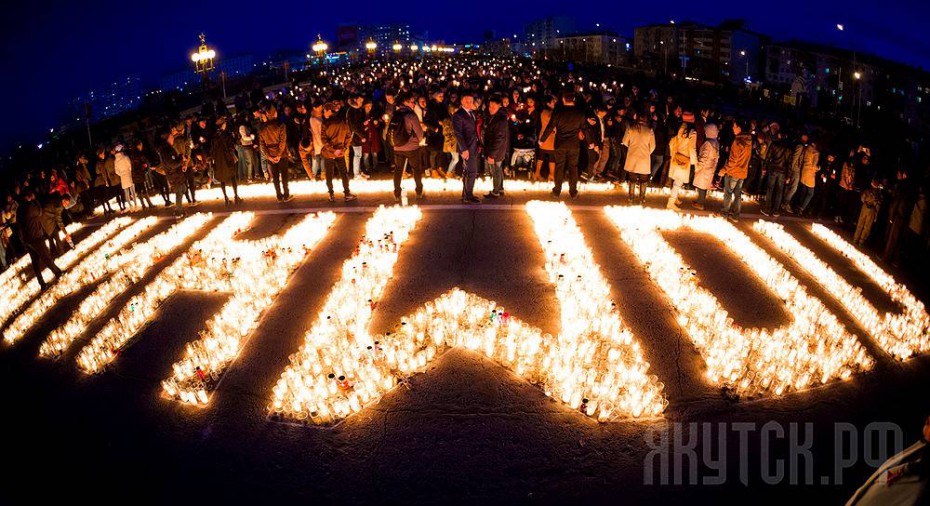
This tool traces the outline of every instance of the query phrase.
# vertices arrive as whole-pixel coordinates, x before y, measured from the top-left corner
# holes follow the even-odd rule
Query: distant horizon
[[[259,4],[235,1],[222,3],[222,9],[209,5],[193,5],[175,0],[127,5],[110,0],[101,0],[92,6],[53,1],[13,5],[0,24],[3,56],[11,77],[2,83],[14,118],[0,126],[0,153],[7,155],[16,145],[40,142],[51,128],[58,128],[71,100],[120,79],[137,74],[144,86],[155,84],[162,77],[182,70],[202,31],[220,56],[250,54],[260,59],[277,51],[297,50],[311,43],[320,32],[333,43],[338,25],[409,24],[413,33],[428,32],[430,39],[460,44],[483,42],[483,32],[491,30],[502,38],[516,34],[522,40],[526,23],[553,16],[573,17],[579,30],[612,30],[631,39],[636,26],[667,23],[671,19],[715,26],[727,19],[745,19],[745,28],[772,38],[772,42],[803,41],[869,54],[924,71],[930,70],[930,43],[922,35],[924,22],[930,15],[930,6],[908,0],[892,0],[850,12],[846,3],[832,2],[805,6],[803,13],[786,8],[757,10],[754,3],[721,2],[712,10],[686,1],[663,5],[662,15],[652,5],[626,5],[607,16],[565,12],[564,5],[553,0],[541,0],[531,9],[498,0],[471,0],[472,9],[450,12],[423,0],[410,0],[403,14],[388,11],[383,3],[361,0],[353,3],[351,16],[340,10],[322,10],[300,2],[281,1],[275,11],[283,13],[278,22],[268,21]],[[845,25],[842,33],[835,28],[838,23]],[[306,19],[307,23],[295,24],[296,19]]]

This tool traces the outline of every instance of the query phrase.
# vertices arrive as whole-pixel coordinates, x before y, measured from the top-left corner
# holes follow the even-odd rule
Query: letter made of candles
[[[560,204],[532,203],[526,207],[533,220],[562,309],[562,332],[556,338],[526,325],[494,303],[455,288],[402,321],[396,333],[372,336],[368,331],[372,313],[392,273],[398,251],[421,216],[417,208],[395,208],[379,211],[372,219],[356,252],[343,266],[343,277],[335,286],[299,352],[295,354],[275,387],[269,410],[272,418],[319,424],[333,423],[376,401],[411,374],[423,370],[430,361],[451,347],[460,346],[481,352],[543,388],[545,393],[603,422],[623,416],[656,416],[667,406],[659,380],[650,374],[639,346],[609,301],[609,289],[566,206]]]
[[[131,298],[114,318],[79,352],[77,360],[81,370],[90,373],[100,372],[117,357],[170,296],[180,290],[193,290],[230,293],[231,297],[217,314],[209,320],[199,338],[187,345],[184,358],[173,366],[173,376],[163,382],[164,391],[170,396],[195,404],[207,404],[210,393],[227,367],[234,359],[256,326],[263,310],[271,306],[305,256],[327,233],[335,219],[334,213],[309,214],[282,235],[247,241],[233,239],[248,228],[254,219],[254,213],[235,213],[226,218],[203,239],[161,272],[141,293]]]
[[[703,357],[707,367],[706,376],[712,384],[725,387],[742,396],[777,395],[827,382],[835,378],[848,379],[853,373],[872,368],[873,360],[858,341],[819,300],[809,294],[796,278],[745,234],[723,218],[692,216],[662,210],[617,206],[605,208],[605,212],[656,284],[663,290],[676,310],[678,323],[688,334]],[[792,322],[776,329],[743,328],[736,324],[712,293],[702,287],[695,272],[663,237],[662,233],[682,229],[702,232],[720,241],[785,304]]]
[[[884,351],[901,360],[930,350],[930,319],[923,304],[903,285],[897,282],[863,253],[829,229],[819,224],[812,225],[811,230],[814,236],[820,239],[851,261],[889,296],[902,310],[898,313],[880,313],[862,294],[861,289],[855,288],[842,278],[820,258],[785,231],[783,226],[773,222],[759,221],[754,224],[754,229],[771,240],[773,245],[790,256],[797,264],[821,284],[871,336]]]

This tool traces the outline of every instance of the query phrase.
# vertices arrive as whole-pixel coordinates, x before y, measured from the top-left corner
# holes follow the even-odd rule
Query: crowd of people
[[[334,179],[338,178],[344,202],[357,199],[350,188],[353,179],[393,175],[394,198],[401,202],[403,177],[413,176],[417,199],[424,199],[423,177],[461,178],[463,204],[481,204],[473,189],[480,173],[492,178],[492,189],[483,200],[505,196],[507,178],[519,177],[552,182],[552,198],[560,198],[567,182],[569,199],[578,198],[580,181],[615,182],[630,204],[645,204],[647,186],[671,188],[665,207],[679,212],[684,205],[681,189],[696,190],[697,198],[687,205],[698,210],[712,210],[738,222],[743,199],[758,201],[765,216],[795,215],[831,220],[849,229],[858,245],[877,238],[872,226],[881,222],[881,249],[887,262],[898,262],[901,250],[926,252],[928,172],[915,163],[874,164],[869,142],[838,142],[827,127],[801,120],[727,107],[677,87],[646,89],[602,67],[585,72],[542,67],[531,61],[505,58],[438,58],[327,68],[303,81],[235,96],[230,100],[209,100],[194,114],[153,118],[148,128],[131,126],[90,153],[70,153],[64,163],[27,171],[5,192],[0,254],[3,268],[15,255],[30,254],[38,273],[44,265],[57,275],[53,257],[66,246],[58,240],[67,221],[90,217],[98,209],[104,213],[147,212],[163,205],[182,216],[185,205],[196,206],[199,187],[220,186],[227,207],[242,204],[237,185],[248,182],[272,184],[279,202],[291,201],[289,182],[297,176],[326,181],[330,201],[336,201]],[[722,189],[722,206],[708,203],[707,192]]]

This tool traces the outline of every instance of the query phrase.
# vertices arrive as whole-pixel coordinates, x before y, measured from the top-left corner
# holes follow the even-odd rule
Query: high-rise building
[[[728,81],[736,83],[760,81],[759,67],[763,37],[744,28],[744,22],[737,20],[728,20],[715,27],[689,22],[671,23],[636,27],[634,34],[634,53],[639,66],[660,72],[673,73],[682,72],[685,76],[715,81]]]
[[[524,35],[526,50],[536,54],[543,54],[547,51],[555,48],[557,38],[574,34],[576,30],[576,24],[574,18],[562,16],[556,16],[537,20],[525,25],[524,30]]]
[[[606,32],[604,33],[595,33],[579,34],[563,37],[557,37],[554,42],[554,48],[548,51],[548,55],[555,59],[576,61],[586,63],[619,65],[627,62],[626,42],[624,38],[614,33]]]
[[[892,113],[901,121],[919,128],[930,128],[930,74],[902,64],[868,54],[800,41],[789,41],[767,45],[764,72],[766,85],[782,90],[795,102],[806,100],[812,107],[831,110],[844,117],[853,118],[870,109]]]

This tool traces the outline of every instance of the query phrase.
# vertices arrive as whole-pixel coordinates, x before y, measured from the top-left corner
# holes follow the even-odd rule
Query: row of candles
[[[399,251],[423,215],[418,207],[382,207],[367,221],[364,235],[352,256],[343,263],[341,277],[332,288],[298,352],[290,356],[290,363],[273,389],[273,398],[269,408],[271,416],[318,424],[329,423],[345,417],[377,399],[396,385],[398,375],[413,368],[427,357],[389,347],[406,345],[402,340],[393,340],[390,346],[385,336],[372,336],[369,331],[372,315],[393,273]],[[391,368],[383,357],[393,354],[392,364],[402,364],[402,369]]]
[[[111,257],[115,257],[121,250],[155,226],[158,220],[154,217],[147,217],[136,221],[122,230],[102,245],[91,252],[78,264],[65,272],[58,281],[45,291],[11,322],[4,332],[4,340],[12,344],[18,340],[50,309],[64,298],[77,292],[89,284],[99,281],[113,272],[111,268],[119,268],[108,261]]]
[[[859,297],[841,299],[851,314],[855,315],[883,349],[898,359],[902,360],[930,350],[930,319],[924,305],[903,284],[896,282],[892,276],[882,269],[864,253],[823,225],[813,224],[811,228],[812,233],[851,261],[886,293],[902,310],[898,313],[886,313],[880,316],[875,308],[862,299],[858,289],[854,293]],[[843,285],[835,282],[831,284],[825,284],[826,276],[822,277],[819,272],[815,276],[820,282],[824,283],[829,292],[839,297]],[[809,269],[815,268],[816,262],[801,262],[802,266]]]
[[[51,332],[40,347],[40,356],[47,358],[58,358],[65,353],[75,340],[85,333],[93,321],[101,314],[105,314],[112,303],[138,283],[168,255],[191,237],[213,218],[209,213],[197,213],[173,225],[167,230],[145,241],[136,243],[130,248],[121,250],[106,257],[104,269],[111,274],[106,280],[98,284],[92,293],[83,298],[79,307],[66,322]]]
[[[237,241],[221,240],[212,251],[211,259],[204,258],[204,265],[209,266],[201,275],[228,278],[231,299],[206,323],[206,330],[201,333],[200,338],[187,344],[183,358],[172,365],[172,375],[162,382],[164,393],[170,397],[192,404],[207,404],[211,395],[223,373],[234,360],[257,327],[264,311],[273,306],[275,300],[284,289],[292,273],[301,265],[309,251],[316,247],[328,234],[337,217],[333,212],[309,214],[282,234],[249,241]]]
[[[526,207],[544,255],[546,272],[554,285],[560,306],[561,322],[560,333],[550,345],[547,353],[538,356],[532,367],[536,372],[547,376],[546,393],[601,421],[624,417],[657,416],[663,412],[668,403],[663,394],[664,386],[655,375],[648,374],[650,365],[645,359],[639,343],[620,316],[615,303],[611,299],[611,290],[568,207],[563,203],[532,201]]]
[[[729,388],[739,395],[782,394],[791,390],[799,390],[837,378],[847,379],[855,372],[872,368],[873,361],[859,342],[818,299],[810,295],[785,268],[734,226],[722,218],[683,215],[664,210],[613,206],[605,208],[605,212],[656,284],[663,290],[676,309],[678,323],[688,334],[704,358],[707,367],[706,376],[712,384]],[[785,304],[792,322],[775,329],[744,328],[736,323],[713,295],[702,286],[696,273],[663,237],[663,232],[688,229],[706,234],[720,241]]]
[[[8,279],[0,294],[4,303],[0,307],[0,323],[4,322],[20,310],[40,293],[40,285],[34,277],[28,278],[23,271],[19,276],[12,277]],[[130,217],[119,217],[109,222],[76,244],[74,248],[70,249],[55,259],[56,266],[65,271],[119,230],[133,222]],[[52,275],[50,270],[44,269],[42,273],[44,279],[49,280]]]

